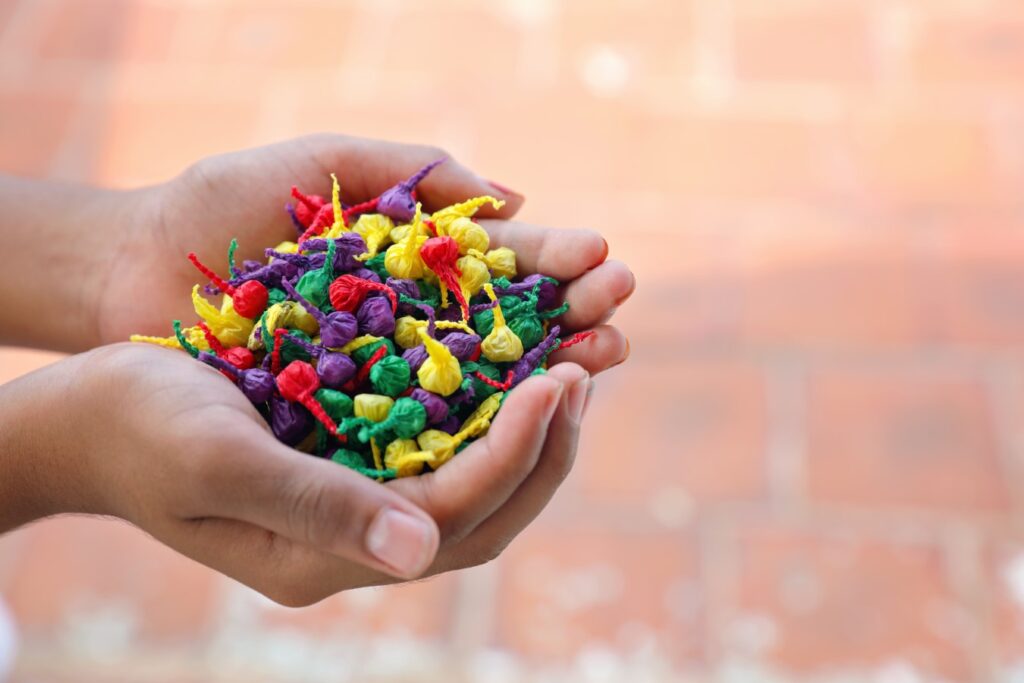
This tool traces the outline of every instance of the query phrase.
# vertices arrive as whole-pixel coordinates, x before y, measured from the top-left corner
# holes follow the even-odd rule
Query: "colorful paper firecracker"
[[[285,207],[300,237],[265,251],[269,261],[235,264],[236,240],[228,250],[228,278],[223,278],[189,252],[188,258],[209,282],[204,291],[223,296],[218,308],[193,288],[192,299],[199,321],[187,329],[174,320],[174,335],[166,338],[133,335],[130,339],[182,349],[231,380],[264,417],[279,441],[381,480],[420,474],[438,468],[487,431],[507,392],[533,374],[545,372],[546,360],[553,351],[584,341],[592,331],[561,338],[559,325],[549,322],[569,308],[558,303],[557,280],[537,273],[518,280],[514,252],[506,247],[491,249],[489,234],[472,218],[484,204],[500,208],[503,202],[488,196],[473,198],[427,215],[416,200],[416,186],[441,162],[437,160],[370,201],[345,208],[333,173],[331,199],[290,190],[296,202]]]

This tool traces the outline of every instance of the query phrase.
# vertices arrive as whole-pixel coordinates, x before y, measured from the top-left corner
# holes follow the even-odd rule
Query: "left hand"
[[[188,294],[194,284],[204,279],[184,257],[190,251],[223,275],[227,275],[225,253],[232,237],[239,239],[238,262],[245,258],[264,260],[263,249],[296,237],[295,229],[284,210],[292,184],[305,192],[330,196],[330,172],[338,174],[344,202],[355,203],[371,199],[431,161],[446,158],[420,185],[417,191],[427,210],[433,210],[485,193],[507,201],[497,213],[488,207],[478,213],[479,218],[509,219],[523,203],[523,197],[488,182],[435,147],[375,141],[330,134],[323,134],[201,160],[167,183],[142,191],[130,222],[111,237],[115,264],[104,264],[110,274],[100,279],[96,303],[100,342],[104,344],[125,340],[131,333],[167,335],[171,319],[194,320]],[[481,220],[495,245],[512,247],[522,272],[541,272],[561,280],[571,309],[561,322],[567,333],[596,326],[595,338],[552,356],[551,363],[572,359],[593,375],[623,360],[629,349],[623,333],[605,323],[616,307],[632,293],[636,280],[623,262],[606,261],[607,243],[593,230],[558,230],[502,220]]]

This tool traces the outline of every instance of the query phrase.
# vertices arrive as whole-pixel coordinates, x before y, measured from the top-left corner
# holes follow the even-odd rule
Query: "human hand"
[[[250,586],[285,605],[306,605],[346,588],[383,583],[475,565],[493,558],[544,506],[570,468],[591,382],[579,365],[563,363],[544,376],[530,378],[510,392],[488,433],[435,472],[381,484],[335,463],[287,448],[273,437],[260,415],[229,380],[183,353],[144,345],[118,344],[74,356],[0,388],[0,405],[13,407],[0,415],[1,531],[47,515],[68,512],[114,515],[132,522],[171,547]]]
[[[511,246],[522,272],[543,272],[560,279],[571,309],[560,322],[566,332],[595,327],[596,335],[590,341],[551,355],[552,368],[547,378],[534,378],[513,391],[491,429],[491,434],[437,472],[417,478],[372,486],[397,494],[436,522],[441,550],[426,569],[410,572],[365,555],[334,549],[328,536],[310,536],[297,512],[270,520],[209,513],[138,521],[130,514],[91,504],[80,511],[116,513],[134,521],[171,546],[288,604],[306,604],[346,588],[472,565],[493,557],[541,510],[572,466],[579,423],[592,375],[624,360],[629,350],[623,334],[605,323],[634,288],[634,277],[621,262],[605,261],[608,246],[595,231],[553,230],[502,220],[483,220],[495,246]],[[273,221],[285,199],[265,199],[294,180],[315,192],[327,193],[323,178],[331,167],[360,167],[338,155],[362,151],[374,159],[395,158],[386,171],[362,176],[365,186],[346,185],[360,194],[343,197],[350,204],[373,196],[442,154],[436,150],[321,136],[207,160],[165,185],[146,191],[134,225],[115,242],[118,276],[107,279],[98,313],[104,340],[122,339],[130,332],[164,332],[168,319],[189,315],[181,295],[199,279],[181,255],[200,244],[200,257],[212,263],[234,235],[257,257],[260,248],[295,235],[286,217]],[[217,457],[220,452],[274,452],[278,468],[286,457],[306,468],[333,465],[298,453],[271,440],[254,411],[226,381],[205,372],[231,391],[235,411],[213,399],[213,421],[220,426],[202,451],[208,456],[184,462],[216,462],[224,479],[253,477],[259,483],[269,476],[241,460]],[[180,374],[152,353],[184,364],[178,381],[189,389],[151,386],[156,393],[181,394],[180,403],[154,412],[150,419],[156,426],[162,415],[194,414],[184,406],[184,395],[207,390],[204,383],[185,379],[205,370],[182,354],[133,346],[131,351],[99,350],[119,357],[107,373],[129,384],[142,379],[113,369],[141,368],[171,377]],[[481,180],[450,161],[436,170],[455,169],[455,180],[421,185],[421,197],[431,209],[481,193],[497,194],[492,187],[470,187]],[[338,518],[323,515],[355,500],[321,484],[307,506],[327,530]],[[239,410],[248,411],[247,436],[260,442],[226,443],[224,417]],[[332,160],[315,162],[308,182],[284,161],[300,143],[306,145],[294,164],[336,146]],[[54,511],[74,510],[75,491],[68,491]],[[187,470],[160,478],[160,483],[191,481]],[[266,178],[256,168],[274,177],[264,193],[251,190]],[[135,419],[139,401],[125,401],[125,410]],[[286,491],[277,496],[298,506]],[[139,476],[154,474],[144,463]],[[225,196],[235,198],[235,203],[214,201]],[[137,499],[135,510],[149,510]],[[107,474],[117,483],[118,469]],[[105,499],[109,508],[121,498]],[[244,485],[232,490],[248,495]],[[506,206],[516,209],[521,197]],[[120,494],[131,501],[132,491]]]
[[[447,157],[418,187],[418,195],[429,211],[475,196],[490,194],[507,201],[501,211],[483,208],[477,216],[509,219],[523,203],[523,197],[486,181],[437,148],[322,134],[202,160],[174,179],[146,191],[132,221],[112,236],[115,259],[96,299],[101,343],[115,343],[134,333],[166,335],[170,319],[194,319],[187,293],[202,278],[184,257],[192,250],[207,264],[221,263],[231,237],[239,239],[238,258],[263,258],[263,249],[295,236],[295,230],[283,209],[293,184],[306,191],[330,196],[329,173],[338,172],[344,202],[355,203],[371,199],[431,161]],[[634,277],[622,262],[606,261],[607,243],[592,230],[556,230],[502,220],[480,220],[491,235],[493,246],[507,246],[516,251],[521,272],[541,272],[561,280],[571,309],[561,324],[566,332],[597,326],[595,339],[553,355],[551,361],[574,360],[593,374],[621,361],[627,353],[626,340],[618,330],[603,324],[634,289]]]

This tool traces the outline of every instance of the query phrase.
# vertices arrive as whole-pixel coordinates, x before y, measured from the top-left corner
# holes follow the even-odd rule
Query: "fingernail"
[[[419,575],[425,570],[432,556],[434,543],[434,535],[429,525],[421,519],[394,509],[386,508],[378,513],[368,529],[365,540],[368,551],[376,558],[401,575],[410,577]]]
[[[574,384],[571,389],[568,397],[567,406],[570,417],[577,423],[581,421],[589,389],[590,381],[589,377],[585,377]]]
[[[511,195],[519,197],[523,196],[522,194],[495,181],[489,180],[487,182],[494,188],[500,192],[506,195]]]

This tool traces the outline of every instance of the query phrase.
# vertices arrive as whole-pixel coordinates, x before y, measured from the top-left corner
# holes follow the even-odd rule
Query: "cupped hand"
[[[488,433],[435,472],[382,484],[335,463],[284,446],[273,437],[261,416],[225,376],[183,353],[144,345],[118,344],[69,358],[2,388],[39,407],[20,416],[21,433],[37,436],[10,445],[7,455],[18,454],[20,466],[7,468],[22,499],[19,523],[61,511],[115,515],[134,523],[167,545],[250,586],[282,604],[305,605],[347,588],[384,583],[475,565],[491,559],[540,512],[571,467],[591,385],[588,374],[574,363],[562,363],[546,376],[532,377],[511,391]],[[57,421],[44,407],[52,393],[61,397],[63,408]]]
[[[194,164],[176,178],[141,193],[129,224],[119,227],[111,239],[114,258],[100,282],[97,309],[102,344],[126,340],[130,334],[168,335],[171,319],[194,320],[188,294],[195,283],[204,281],[185,256],[194,250],[203,262],[226,275],[226,249],[232,237],[239,240],[238,258],[264,259],[263,250],[297,235],[284,209],[292,184],[309,193],[330,196],[330,172],[339,178],[343,201],[352,204],[371,199],[431,161],[446,158],[418,187],[418,197],[429,211],[487,193],[507,202],[498,212],[486,207],[478,213],[495,246],[508,246],[516,251],[520,273],[541,272],[561,280],[571,311],[560,321],[567,332],[595,327],[596,336],[587,342],[553,355],[551,361],[573,360],[593,374],[623,360],[629,351],[625,338],[618,330],[605,324],[616,308],[631,294],[636,283],[630,270],[620,261],[607,260],[608,245],[596,231],[543,228],[509,220],[524,202],[522,196],[487,181],[436,147],[376,141],[331,134],[318,134],[259,148],[207,158]]]
[[[634,276],[623,263],[607,259],[608,245],[596,231],[543,228],[510,220],[523,198],[492,185],[450,158],[421,183],[418,195],[429,211],[484,193],[507,200],[500,212],[480,212],[481,224],[490,232],[492,245],[513,248],[520,273],[540,272],[558,278],[571,309],[559,321],[565,333],[593,329],[596,334],[583,343],[551,355],[549,375],[529,379],[509,394],[489,433],[436,472],[380,485],[331,462],[302,454],[275,441],[256,412],[229,381],[179,352],[138,346],[101,348],[97,362],[132,390],[116,395],[127,429],[117,429],[121,459],[108,458],[102,476],[110,507],[174,548],[287,604],[309,604],[340,590],[470,566],[493,558],[541,511],[570,469],[593,375],[625,360],[629,343],[608,320],[635,288]],[[446,152],[433,148],[321,135],[204,160],[169,182],[147,191],[136,221],[115,240],[116,276],[107,277],[98,308],[103,342],[115,342],[133,333],[166,334],[170,319],[193,320],[187,292],[201,278],[184,257],[189,250],[222,272],[227,244],[233,236],[240,240],[239,258],[261,258],[263,248],[296,236],[284,209],[292,183],[309,193],[329,194],[329,173],[337,172],[347,204],[368,200]]]

